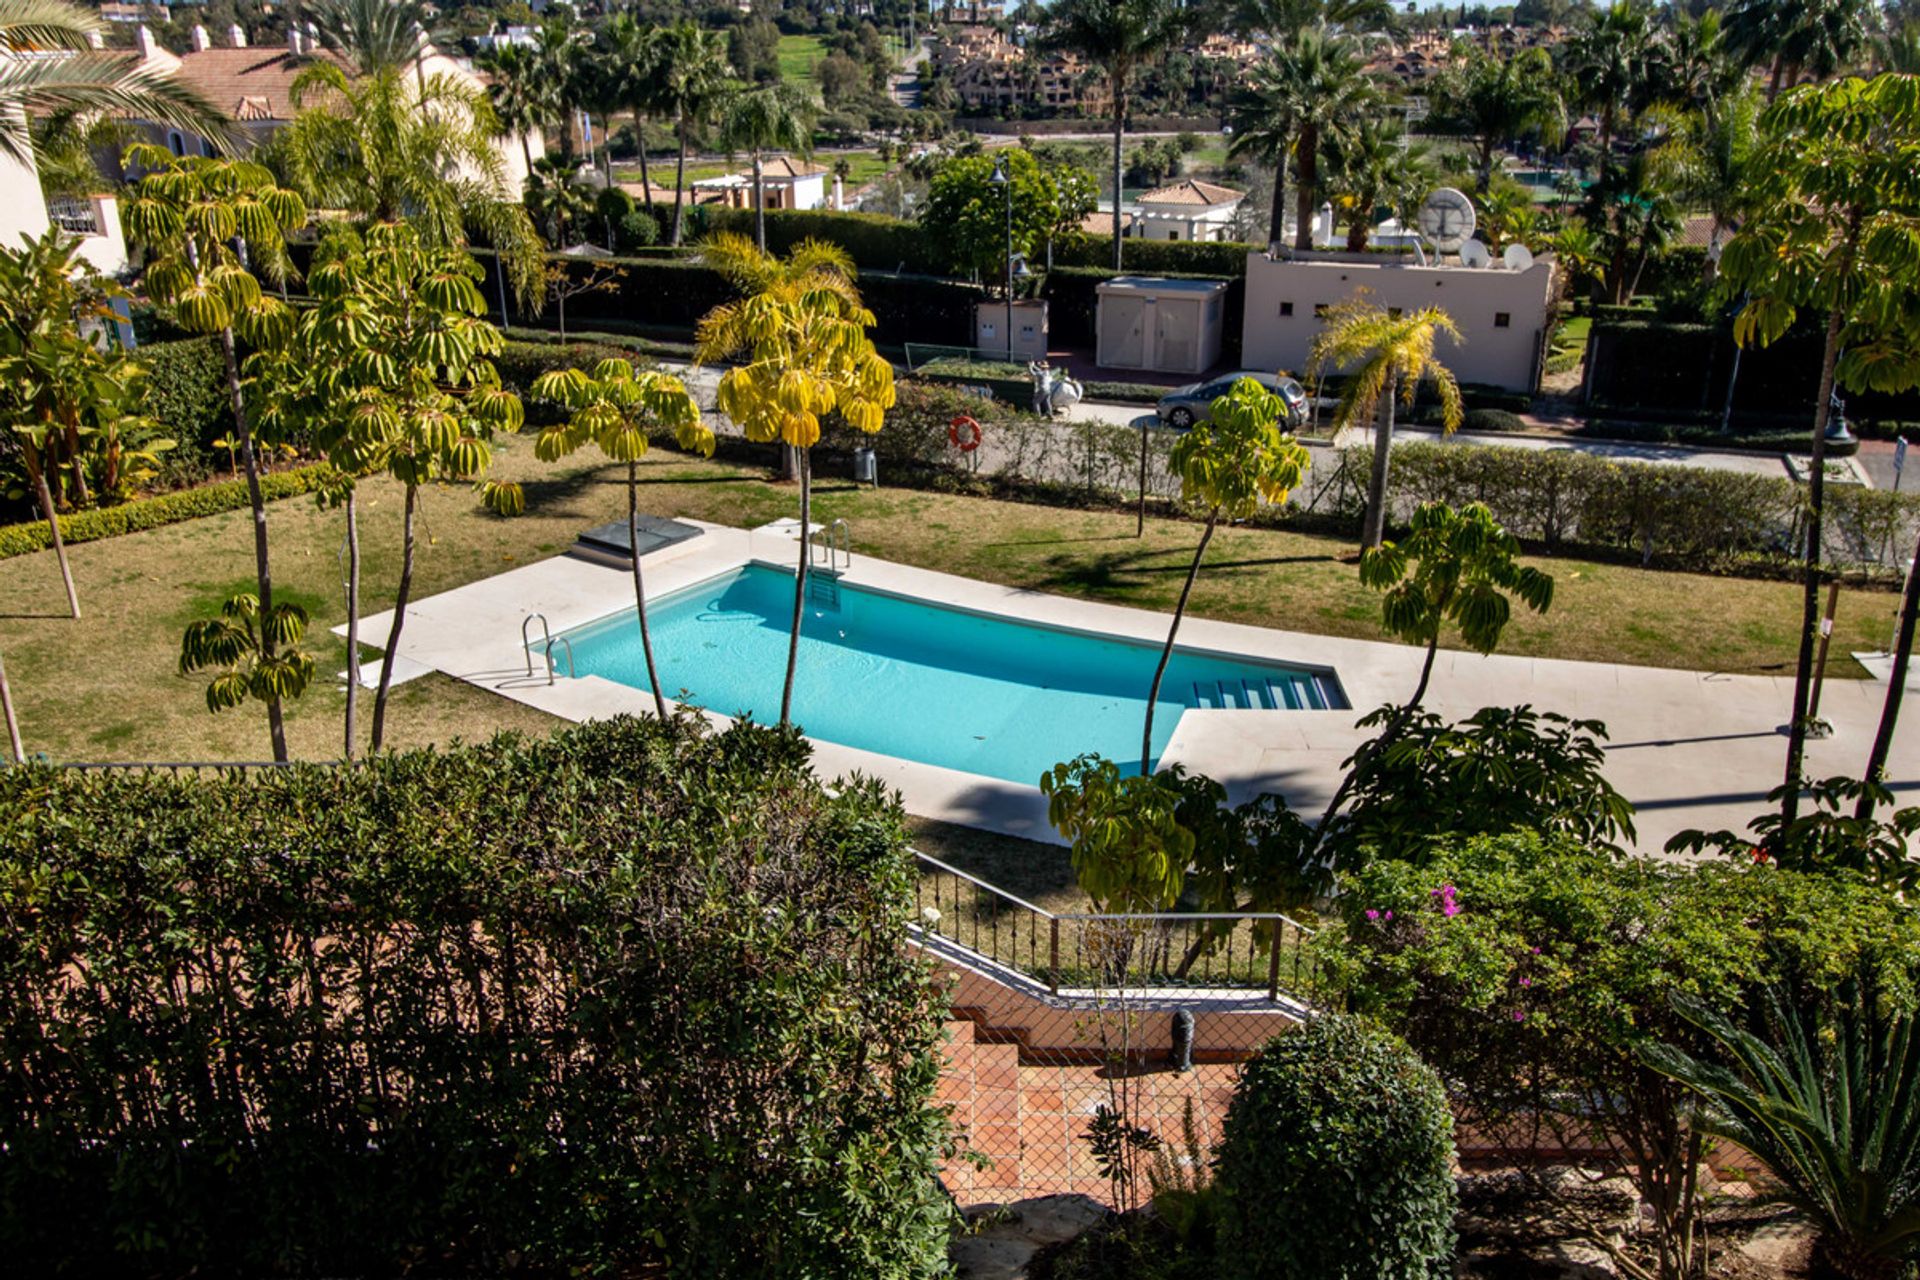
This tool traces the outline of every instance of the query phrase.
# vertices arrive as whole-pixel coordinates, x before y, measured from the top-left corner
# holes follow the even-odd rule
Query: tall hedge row
[[[233,422],[224,359],[217,337],[206,336],[174,341],[152,342],[137,348],[137,359],[149,374],[143,411],[157,420],[181,450],[191,450],[203,460],[216,453],[212,442],[231,433]]]
[[[948,1128],[935,1103],[941,1016],[925,964],[900,944],[913,900],[901,809],[872,782],[829,793],[811,777],[798,735],[745,724],[715,736],[684,720],[589,724],[540,741],[505,735],[484,746],[384,757],[349,771],[316,767],[183,779],[27,767],[0,774],[0,1254],[21,1274],[177,1275],[628,1274],[917,1277],[945,1273],[946,1209],[934,1177]]]

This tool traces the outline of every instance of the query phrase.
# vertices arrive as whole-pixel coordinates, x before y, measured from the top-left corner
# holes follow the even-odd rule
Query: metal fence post
[[[1268,978],[1269,1000],[1277,1003],[1280,963],[1280,949],[1283,930],[1282,925],[1276,921],[1273,926],[1270,948]]]
[[[1060,987],[1059,937],[1060,919],[1056,916],[1050,918],[1050,954],[1049,979],[1051,994],[1058,995]]]

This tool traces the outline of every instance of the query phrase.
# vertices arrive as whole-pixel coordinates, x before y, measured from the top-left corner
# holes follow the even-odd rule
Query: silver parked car
[[[1173,428],[1184,430],[1209,418],[1212,403],[1229,392],[1242,379],[1250,378],[1280,395],[1287,404],[1287,426],[1297,428],[1304,420],[1307,398],[1304,388],[1293,378],[1265,372],[1241,371],[1175,389],[1159,400],[1156,411],[1160,420]]]

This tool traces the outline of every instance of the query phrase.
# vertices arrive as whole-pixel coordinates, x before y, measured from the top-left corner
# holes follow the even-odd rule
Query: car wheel
[[[1183,407],[1177,407],[1168,414],[1168,422],[1174,428],[1183,430],[1190,429],[1194,423],[1194,415],[1190,409]]]

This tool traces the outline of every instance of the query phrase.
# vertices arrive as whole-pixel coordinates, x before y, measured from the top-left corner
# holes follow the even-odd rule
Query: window
[[[1323,303],[1319,303],[1314,306],[1313,313],[1316,318],[1323,318],[1329,313],[1329,304]]]
[[[172,154],[178,157],[186,154],[185,142],[183,136],[178,130],[168,132],[168,145]]]
[[[1178,228],[1173,228],[1169,230],[1168,241],[1177,241],[1181,238]]]
[[[1282,301],[1279,305],[1279,317],[1291,317],[1294,312],[1294,304],[1290,301]]]
[[[1396,320],[1402,317],[1403,312],[1401,307],[1389,307],[1388,312],[1389,318]]]
[[[1494,318],[1494,327],[1499,328],[1509,328],[1511,324],[1511,318],[1510,313],[1504,312],[1496,312]]]

